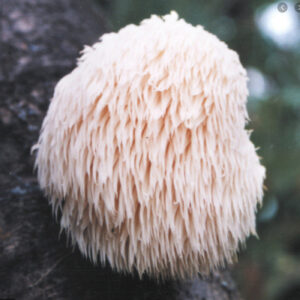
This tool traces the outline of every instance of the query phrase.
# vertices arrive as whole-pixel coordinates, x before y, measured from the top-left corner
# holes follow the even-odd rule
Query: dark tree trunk
[[[59,238],[59,226],[52,216],[50,207],[39,190],[33,170],[33,158],[30,154],[30,149],[38,137],[39,129],[52,95],[55,83],[75,66],[76,60],[84,44],[91,44],[108,29],[104,8],[98,7],[86,0],[1,0],[0,98],[0,186],[0,298],[73,300],[116,299],[240,299],[235,286],[228,272],[220,272],[204,280],[198,279],[186,282],[170,282],[159,284],[148,279],[141,280],[132,276],[126,276],[115,273],[108,267],[95,266],[81,256],[78,251],[66,246],[66,239],[64,235]]]

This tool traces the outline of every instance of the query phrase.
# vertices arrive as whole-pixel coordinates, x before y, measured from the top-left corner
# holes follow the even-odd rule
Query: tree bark
[[[41,123],[46,112],[56,82],[75,67],[76,60],[83,45],[94,43],[100,35],[109,30],[105,8],[96,6],[89,1],[69,0],[1,0],[1,7],[0,93],[1,97],[0,106],[0,236],[0,298],[27,299],[62,299],[66,300],[87,299],[203,299],[241,299],[228,271],[219,272],[206,279],[198,278],[192,281],[158,283],[146,278],[140,281],[137,277],[115,273],[108,267],[95,266],[80,255],[78,250],[66,246],[66,238],[63,233],[59,239],[59,224],[53,217],[47,201],[40,192],[33,169],[34,158],[30,154],[30,148],[37,140]]]

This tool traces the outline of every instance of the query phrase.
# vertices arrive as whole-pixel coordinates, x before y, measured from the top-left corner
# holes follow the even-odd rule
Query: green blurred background
[[[130,23],[138,24],[142,19],[147,18],[152,14],[164,15],[174,10],[189,23],[203,25],[205,29],[213,33],[239,53],[241,61],[248,71],[250,95],[248,101],[248,108],[251,120],[248,127],[254,130],[251,139],[259,148],[258,153],[262,158],[262,162],[267,168],[266,190],[263,207],[258,212],[257,225],[260,239],[250,238],[247,243],[247,249],[241,252],[239,262],[234,268],[233,272],[244,299],[269,300],[289,300],[300,299],[300,152],[300,8],[298,13],[296,7],[297,2],[287,1],[278,8],[278,2],[258,0],[252,1],[235,1],[157,0],[97,0],[108,8],[111,31],[116,31]]]

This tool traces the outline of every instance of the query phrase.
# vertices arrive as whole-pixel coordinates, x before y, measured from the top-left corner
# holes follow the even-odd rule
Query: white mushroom
[[[37,151],[36,164],[40,186],[49,198],[55,211],[61,210],[61,227],[66,230],[82,253],[94,261],[109,262],[114,269],[124,272],[138,271],[140,277],[144,273],[157,278],[191,278],[199,273],[205,274],[226,263],[232,263],[239,248],[249,234],[255,234],[255,210],[263,195],[263,181],[265,174],[245,126],[247,119],[246,102],[248,93],[246,83],[247,77],[236,53],[228,48],[226,44],[200,26],[191,26],[173,12],[161,18],[155,15],[138,25],[128,25],[117,33],[104,34],[94,46],[85,48],[76,68],[57,84],[48,112],[44,120],[39,140],[35,147]]]

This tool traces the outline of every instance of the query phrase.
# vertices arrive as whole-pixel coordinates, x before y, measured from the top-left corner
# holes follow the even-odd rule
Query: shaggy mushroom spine
[[[191,278],[199,273],[204,274],[233,261],[241,243],[251,234],[255,234],[255,214],[257,206],[262,200],[265,169],[260,162],[245,126],[248,120],[246,105],[248,92],[246,71],[240,63],[238,55],[216,37],[199,26],[191,26],[173,12],[161,18],[155,15],[137,25],[128,25],[116,33],[105,34],[91,47],[85,47],[75,69],[59,81],[56,87],[35,148],[39,184],[49,199],[54,211],[61,210],[61,228],[65,230],[84,255],[90,257],[93,262],[109,263],[115,270],[132,273],[135,269],[141,277],[145,273],[154,278]]]

